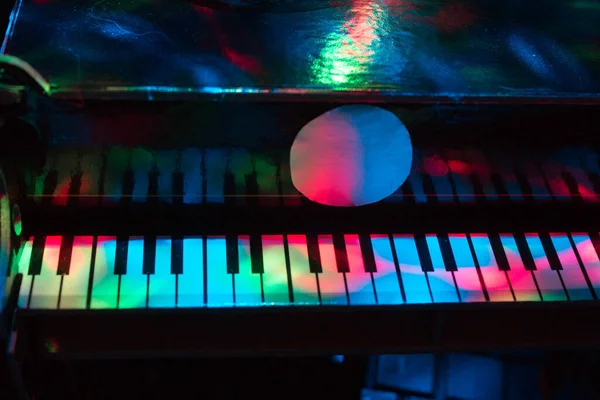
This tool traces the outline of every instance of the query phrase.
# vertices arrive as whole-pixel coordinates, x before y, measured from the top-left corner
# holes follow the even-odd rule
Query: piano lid
[[[594,1],[576,0],[318,0],[293,0],[286,6],[228,8],[203,6],[190,0],[17,0],[1,52],[19,57],[28,62],[53,84],[52,95],[58,97],[177,99],[208,96],[214,98],[324,98],[413,102],[583,102],[600,103],[600,5]],[[237,0],[212,0],[206,3],[241,3]]]

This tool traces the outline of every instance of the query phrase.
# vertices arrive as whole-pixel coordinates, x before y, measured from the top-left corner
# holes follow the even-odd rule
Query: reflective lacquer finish
[[[8,34],[0,50],[28,61],[55,86],[54,96],[76,91],[80,94],[116,93],[215,94],[257,93],[318,94],[336,96],[341,92],[407,98],[493,98],[600,99],[600,6],[597,2],[580,0],[480,0],[370,0],[322,1],[317,8],[313,0],[292,2],[292,6],[274,6],[256,10],[209,6],[185,0],[78,0],[67,1],[38,0],[19,0],[13,12]]]

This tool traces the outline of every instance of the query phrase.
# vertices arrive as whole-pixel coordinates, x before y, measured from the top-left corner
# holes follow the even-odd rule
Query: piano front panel
[[[565,233],[513,235],[507,234],[465,234],[391,235],[372,234],[362,238],[357,234],[334,235],[318,235],[314,241],[307,235],[263,235],[255,240],[246,235],[234,237],[231,246],[225,236],[184,237],[180,239],[147,237],[35,236],[26,242],[16,263],[23,278],[18,304],[21,309],[146,309],[208,307],[337,306],[469,303],[500,302],[567,302],[596,300],[600,274],[597,248],[593,245],[599,234]]]

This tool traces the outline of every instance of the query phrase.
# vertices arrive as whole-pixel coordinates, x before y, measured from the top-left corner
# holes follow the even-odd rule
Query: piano
[[[351,1],[327,9],[238,11],[211,3],[159,0],[151,2],[78,0],[70,3],[17,0],[11,12],[2,51],[2,178],[0,182],[0,251],[5,333],[12,360],[249,355],[383,353],[494,348],[597,348],[599,331],[600,245],[599,47],[592,28],[599,11],[576,3],[544,0],[545,18],[530,19],[535,7],[482,2],[422,2]],[[296,134],[309,121],[336,106],[355,103],[375,104],[394,112],[408,128],[415,151],[410,176],[397,192],[378,203],[356,208],[335,208],[312,203],[296,190],[290,178],[289,149]]]

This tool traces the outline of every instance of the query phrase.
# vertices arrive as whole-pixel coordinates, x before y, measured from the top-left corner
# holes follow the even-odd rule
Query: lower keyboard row
[[[523,235],[503,234],[391,235],[371,234],[216,236],[180,237],[35,236],[26,242],[12,265],[12,277],[17,271],[23,275],[18,301],[19,308],[42,309],[103,309],[315,305],[386,305],[440,303],[559,301],[595,300],[600,293],[600,268],[598,235],[585,233],[531,233]]]

